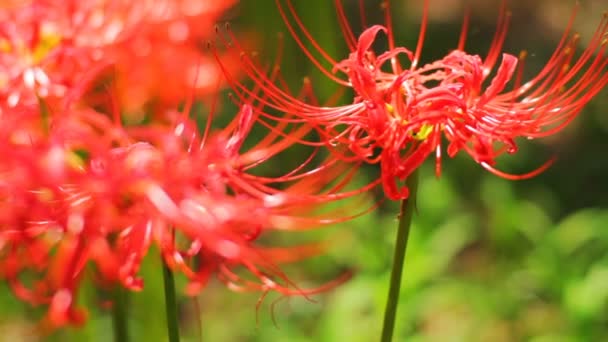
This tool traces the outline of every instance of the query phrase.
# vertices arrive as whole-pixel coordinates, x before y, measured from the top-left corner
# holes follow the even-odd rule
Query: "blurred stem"
[[[384,317],[381,341],[386,342],[392,341],[401,285],[401,281],[405,258],[408,239],[413,215],[415,208],[416,197],[418,184],[418,170],[410,175],[406,181],[406,185],[410,192],[409,197],[402,201],[399,218],[399,222],[393,259],[388,297]]]
[[[198,297],[193,297],[195,308],[194,306],[195,311],[195,314],[197,318],[197,329],[198,339],[199,341],[203,341],[202,322],[202,314],[201,309],[200,302]]]
[[[113,290],[112,318],[114,337],[114,342],[128,342],[127,315],[127,305],[128,295],[125,289],[123,289],[118,286]]]
[[[197,319],[197,327],[198,339],[199,341],[203,341],[203,339],[202,334],[203,336],[202,327],[203,324],[202,319],[202,314],[199,296],[196,296],[192,298],[194,303],[195,315]],[[193,258],[192,261],[192,269],[199,271],[200,269],[201,259],[199,258]]]
[[[41,115],[41,121],[43,130],[47,135],[49,132],[49,121],[50,111],[48,106],[44,99],[38,96],[37,97]]]
[[[179,342],[178,317],[176,298],[175,285],[173,273],[172,271],[161,256],[163,268],[164,291],[165,297],[165,303],[167,323],[168,334],[170,342]]]

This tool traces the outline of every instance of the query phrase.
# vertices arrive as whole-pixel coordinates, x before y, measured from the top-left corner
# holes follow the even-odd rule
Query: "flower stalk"
[[[117,286],[113,291],[112,319],[114,339],[115,342],[128,342],[129,340],[128,336],[127,307],[128,293],[123,289]]]
[[[162,259],[165,302],[165,308],[167,320],[168,337],[170,342],[179,342],[180,340],[179,336],[178,317],[174,277],[173,272],[164,260]]]
[[[395,321],[400,292],[402,276],[407,246],[413,215],[415,210],[417,189],[418,185],[418,171],[416,171],[406,180],[406,185],[410,192],[409,197],[401,201],[398,228],[394,253],[387,301],[385,309],[381,339],[382,342],[388,342],[392,341],[394,330]]]

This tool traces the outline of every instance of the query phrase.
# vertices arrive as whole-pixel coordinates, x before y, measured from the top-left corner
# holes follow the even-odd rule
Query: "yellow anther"
[[[422,125],[419,131],[412,134],[413,138],[417,140],[422,140],[420,141],[427,139],[430,134],[431,134],[433,130],[433,126],[428,124],[423,124],[425,125]]]
[[[526,50],[522,50],[519,54],[519,59],[522,60],[526,58],[527,58],[528,52]]]
[[[394,107],[390,104],[386,103],[385,105],[388,112],[390,113],[394,113]]]
[[[4,39],[0,39],[0,52],[6,53],[10,53],[12,51],[12,47],[8,40]]]
[[[42,35],[41,40],[33,50],[32,53],[32,58],[35,63],[39,62],[47,56],[51,50],[57,46],[61,41],[61,37],[57,34],[45,34],[47,35]]]
[[[54,195],[52,191],[48,188],[41,188],[35,192],[37,197],[40,201],[44,203],[45,202],[47,203],[52,201],[54,199]]]
[[[71,151],[67,153],[67,159],[66,161],[69,166],[74,169],[79,170],[84,169],[82,168],[86,165],[82,157],[77,153],[73,151]]]

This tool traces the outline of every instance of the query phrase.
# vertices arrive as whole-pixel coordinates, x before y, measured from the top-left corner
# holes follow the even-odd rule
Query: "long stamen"
[[[424,0],[422,20],[417,44],[414,56],[411,65],[410,69],[415,70],[419,62],[423,46],[428,23],[428,14],[429,0]]]
[[[501,7],[499,13],[497,28],[490,48],[484,62],[484,67],[483,74],[484,78],[488,76],[494,67],[495,64],[499,57],[508,31],[508,27],[510,22],[511,16],[511,12],[507,10],[506,4],[506,0],[501,1]]]
[[[366,18],[365,11],[365,7],[364,0],[359,0],[359,13],[362,27],[364,30],[368,28],[367,20]]]
[[[344,7],[342,4],[341,0],[334,0],[335,5],[337,13],[339,25],[348,47],[350,51],[356,51],[357,40],[349,24],[346,16],[344,11]]]
[[[389,51],[395,50],[395,43],[391,12],[390,7],[390,2],[387,0],[381,3],[381,7],[384,12],[384,16],[387,38],[388,36],[388,43]],[[390,58],[392,70],[395,74],[401,73],[402,69],[396,56]]]
[[[532,178],[542,173],[547,170],[550,166],[554,164],[556,158],[551,158],[546,162],[538,168],[528,173],[520,175],[515,175],[504,172],[496,169],[490,165],[486,162],[481,162],[480,164],[483,168],[496,175],[503,178],[510,180],[523,180],[527,179]]]
[[[457,50],[464,51],[465,45],[470,23],[470,19],[471,13],[470,9],[467,5],[463,19],[460,36],[459,37],[459,41],[457,46]]]
[[[295,27],[291,24],[281,4],[280,0],[275,0],[281,16],[288,30],[295,41],[302,51],[319,70],[329,78],[338,83],[344,85],[346,82],[338,78],[322,65],[322,64],[312,53],[306,46],[302,40],[295,31]],[[305,28],[298,16],[296,15],[290,0],[287,0],[287,5],[289,10],[293,15],[297,25],[303,33],[304,35],[318,52],[333,65],[337,63],[322,49]]]

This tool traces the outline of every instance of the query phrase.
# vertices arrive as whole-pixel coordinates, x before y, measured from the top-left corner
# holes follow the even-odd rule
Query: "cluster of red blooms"
[[[221,130],[211,129],[211,113],[204,130],[199,131],[196,119],[190,116],[193,96],[217,92],[221,68],[200,52],[201,39],[214,32],[212,24],[231,1],[162,0],[129,1],[125,0],[78,1],[37,0],[0,8],[0,264],[0,275],[20,298],[34,304],[49,305],[48,320],[52,326],[82,322],[86,316],[77,306],[76,297],[82,280],[89,275],[100,284],[138,290],[144,285],[138,274],[141,261],[153,245],[161,252],[165,263],[189,278],[187,293],[196,294],[213,275],[235,290],[277,291],[286,295],[311,293],[294,287],[276,265],[319,253],[319,244],[272,249],[255,243],[264,231],[304,229],[349,218],[340,213],[310,214],[319,205],[351,196],[344,188],[354,173],[333,158],[313,164],[318,148],[295,169],[275,177],[262,177],[255,168],[301,141],[313,128],[282,123],[264,128],[268,133],[258,141],[247,140],[250,131],[255,127],[259,110],[245,103],[231,122]],[[161,103],[141,121],[125,118],[125,114],[151,101]],[[182,111],[170,109],[179,102],[187,101]],[[229,53],[222,60],[231,64]],[[247,270],[250,277],[235,269]],[[111,82],[102,81],[110,74]]]
[[[99,283],[139,290],[143,284],[138,275],[140,263],[153,244],[159,249],[166,264],[189,278],[188,293],[197,293],[213,274],[235,290],[277,291],[284,294],[307,294],[293,285],[276,265],[316,254],[321,246],[312,245],[284,248],[264,248],[255,242],[264,231],[275,229],[296,230],[350,219],[343,211],[312,215],[319,205],[360,194],[382,182],[388,199],[406,199],[409,190],[399,185],[434,151],[439,175],[443,136],[448,141],[447,154],[452,156],[463,150],[489,171],[512,180],[533,176],[551,163],[523,176],[508,175],[494,168],[498,155],[515,152],[517,137],[535,138],[550,135],[565,127],[608,82],[608,19],[605,15],[583,54],[574,57],[579,36],[570,33],[574,15],[552,57],[536,76],[525,82],[521,79],[525,54],[518,57],[501,52],[511,15],[502,7],[494,40],[486,58],[464,52],[469,20],[466,15],[457,49],[435,62],[419,65],[426,30],[428,5],[425,1],[419,41],[414,51],[395,45],[388,3],[383,3],[387,25],[367,27],[357,40],[349,26],[340,0],[336,0],[338,18],[351,54],[339,62],[327,54],[308,32],[289,1],[286,7],[276,0],[282,17],[300,48],[327,77],[356,94],[349,105],[318,104],[307,81],[301,96],[290,93],[277,69],[269,73],[248,55],[233,36],[218,35],[228,49],[211,48],[213,55],[202,55],[200,43],[214,32],[213,24],[232,1],[163,0],[117,0],[77,1],[37,0],[0,8],[0,275],[21,299],[50,306],[48,317],[53,326],[82,321],[85,316],[76,306],[75,296],[85,275],[92,275]],[[212,130],[211,113],[201,131],[190,114],[193,96],[215,95],[224,76],[232,86],[239,109],[232,121],[221,130]],[[295,169],[273,177],[260,176],[259,166],[297,145],[308,145],[312,151]],[[381,164],[382,178],[356,190],[345,189],[357,171],[351,164]],[[381,32],[388,36],[388,51],[377,55],[371,48]],[[251,89],[237,80],[235,66],[255,82]],[[258,142],[247,138],[253,128],[267,131]],[[128,116],[146,107],[145,117]],[[320,158],[322,147],[331,151],[330,157]],[[333,66],[328,70],[318,56]],[[184,102],[182,111],[171,109]],[[248,271],[248,277],[235,268]]]
[[[366,28],[357,39],[348,23],[341,0],[335,0],[340,25],[346,42],[351,51],[348,57],[340,61],[333,59],[314,39],[298,16],[289,0],[283,5],[275,0],[290,33],[305,55],[331,80],[356,94],[350,104],[340,106],[330,105],[323,106],[294,97],[247,57],[242,64],[246,74],[263,90],[264,97],[257,100],[268,108],[262,116],[272,120],[285,120],[271,114],[276,110],[316,127],[329,149],[339,148],[335,155],[344,160],[380,164],[385,195],[391,199],[406,199],[409,194],[408,188],[399,185],[434,152],[436,160],[436,175],[441,174],[442,136],[448,141],[447,154],[452,157],[463,150],[485,169],[506,179],[524,179],[538,174],[551,165],[552,159],[536,170],[524,175],[512,175],[495,169],[496,158],[503,153],[516,153],[515,139],[521,137],[532,139],[554,134],[574,119],[584,106],[608,84],[608,14],[604,14],[595,33],[583,53],[575,57],[579,36],[571,31],[575,17],[574,12],[555,51],[542,70],[527,82],[522,80],[525,52],[517,57],[501,51],[506,37],[511,15],[503,1],[494,38],[485,58],[467,53],[465,49],[469,18],[466,14],[457,48],[442,59],[420,66],[420,61],[427,24],[429,1],[425,1],[418,42],[414,51],[395,45],[388,0],[382,3],[386,21],[385,26],[376,25]],[[388,50],[380,54],[374,53],[372,46],[382,32],[388,37]],[[251,90],[234,80],[232,86],[243,94],[251,95]],[[361,15],[364,23],[364,2],[360,1]],[[408,60],[408,68],[401,65],[402,59]],[[324,67],[329,62],[331,69]]]

